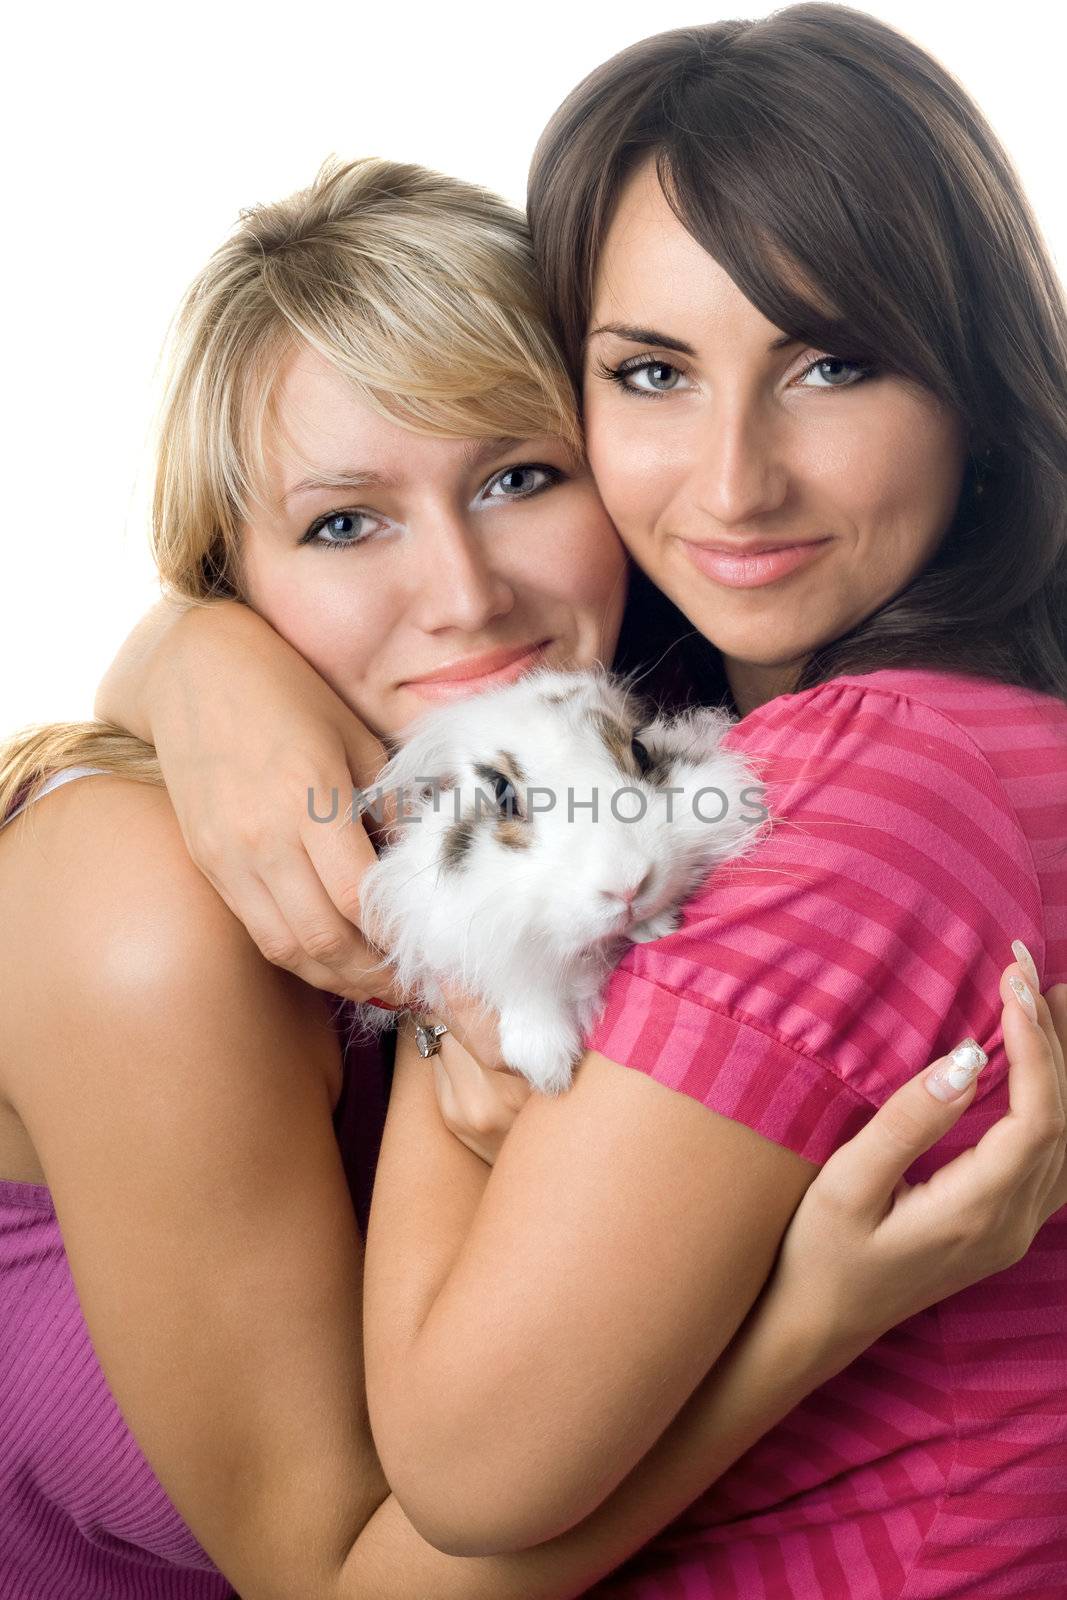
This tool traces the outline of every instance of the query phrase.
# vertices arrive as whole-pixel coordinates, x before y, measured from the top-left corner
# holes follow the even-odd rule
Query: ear
[[[653,757],[684,758],[698,762],[706,759],[717,752],[722,739],[732,724],[729,714],[722,710],[705,707],[696,707],[672,717],[658,716],[638,732],[638,736]]]

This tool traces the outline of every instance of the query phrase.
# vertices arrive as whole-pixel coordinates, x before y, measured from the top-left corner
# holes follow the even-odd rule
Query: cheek
[[[588,478],[571,494],[547,497],[519,546],[524,581],[542,592],[548,591],[572,604],[603,610],[619,587],[627,570],[627,555],[611,519]]]
[[[559,553],[557,588],[560,594],[573,597],[577,602],[601,611],[620,590],[627,568],[627,554],[612,523],[604,512],[597,526],[584,528],[579,536]]]
[[[851,524],[860,544],[870,541],[873,555],[881,555],[886,562],[917,561],[928,558],[952,519],[959,498],[965,463],[965,429],[961,420],[930,397],[893,391],[858,427],[839,430],[830,447],[811,463],[810,484],[835,504],[843,522]]]
[[[359,559],[355,552],[319,552],[302,550],[280,560],[264,559],[253,550],[244,562],[244,582],[249,604],[347,700],[366,676],[388,629],[381,592],[359,581],[353,563]]]
[[[670,429],[658,425],[647,409],[656,406],[656,401],[628,400],[618,395],[593,392],[587,402],[585,421],[588,460],[600,495],[609,516],[629,544],[654,525],[683,482],[688,469],[699,450],[699,440],[692,438],[686,420],[676,416]]]

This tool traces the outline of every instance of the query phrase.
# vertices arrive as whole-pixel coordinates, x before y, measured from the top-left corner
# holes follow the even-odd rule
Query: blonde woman
[[[509,1482],[477,1506],[465,1501],[476,1453],[457,1447],[434,1510],[391,1496],[370,1435],[361,1338],[361,1244],[335,1123],[373,1061],[342,1055],[331,996],[271,964],[190,860],[148,747],[98,726],[41,731],[6,750],[1,788],[3,1169],[0,1280],[5,1322],[0,1572],[10,1597],[164,1595],[477,1597],[524,1600],[578,1595],[650,1539],[800,1399],[902,1318],[1017,1260],[1063,1195],[1064,1052],[1049,1010],[1014,965],[1004,977],[1002,1027],[1012,1058],[1011,1107],[978,1148],[909,1192],[901,1175],[973,1105],[978,1044],[910,1079],[828,1163],[800,1163],[783,1182],[772,1143],[723,1118],[724,1167],[705,1162],[702,1109],[639,1077],[585,1124],[581,1149],[560,1123],[555,1151],[573,1164],[570,1206],[580,1216],[603,1169],[619,1203],[713,1204],[736,1262],[728,1294],[696,1254],[685,1268],[709,1321],[666,1387],[679,1399],[662,1429],[637,1397],[622,1419],[635,1447],[602,1445],[582,1514],[529,1541],[523,1524],[570,1498],[587,1443],[577,1434],[528,1505]],[[546,335],[520,220],[482,192],[409,168],[362,162],[327,173],[307,192],[250,214],[197,280],[183,311],[158,477],[156,549],[164,582],[191,602],[230,591],[302,646],[294,691],[338,714],[347,769],[360,776],[375,753],[350,711],[384,738],[400,732],[457,652],[489,676],[539,656],[575,666],[612,658],[623,614],[626,561],[575,445],[570,386]],[[491,1169],[446,1129],[407,1028],[399,1035],[389,1134],[389,1185],[376,1205],[376,1351],[423,1322],[425,1306],[388,1304],[458,1253]],[[543,1448],[522,1410],[545,1402],[521,1375],[530,1350],[510,1346],[485,1375],[521,1452]],[[638,1197],[610,1171],[634,1107],[636,1091],[649,1149],[674,1142],[669,1184],[653,1161]],[[429,1413],[406,1433],[382,1417],[401,1481],[441,1455],[439,1425]],[[542,1303],[550,1323],[568,1324],[568,1285],[552,1285],[549,1259]],[[445,1554],[471,1516],[496,1554]],[[608,1261],[633,1248],[622,1209],[598,1242]],[[267,902],[305,864],[283,840]],[[373,541],[377,571],[369,582],[343,547]],[[462,1342],[443,1352],[460,1388],[473,1376]],[[614,1371],[602,1330],[591,1328],[586,1358]],[[546,1242],[533,1214],[508,1249]],[[499,1316],[507,1302],[466,1301],[467,1317]],[[449,1073],[478,1068],[447,1039]],[[561,1369],[561,1419],[580,1394]],[[571,1104],[586,1118],[581,1076]]]

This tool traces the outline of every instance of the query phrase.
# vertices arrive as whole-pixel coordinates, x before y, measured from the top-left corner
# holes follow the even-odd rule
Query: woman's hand
[[[493,1165],[513,1121],[533,1091],[526,1079],[502,1065],[496,1016],[457,990],[445,989],[446,1003],[440,1014],[450,1031],[441,1037],[439,1052],[432,1057],[436,1095],[444,1123],[455,1136],[486,1163]]]
[[[488,1164],[493,1165],[512,1123],[533,1091],[524,1078],[505,1069],[486,1069],[453,1038],[444,1035],[439,1052],[432,1059],[438,1104],[445,1124],[472,1152]]]
[[[974,1078],[951,1100],[936,1098],[927,1085],[951,1068],[951,1058],[936,1062],[899,1089],[855,1137],[831,1156],[806,1192],[787,1231],[767,1290],[795,1302],[800,1316],[806,1304],[838,1340],[858,1354],[882,1334],[927,1307],[1019,1261],[1048,1217],[1067,1203],[1067,1070],[1067,985],[1057,985],[1046,998],[1036,997],[1037,1021],[1032,1021],[1011,988],[1011,979],[1034,984],[1022,966],[1012,964],[1001,979],[1003,1037],[1009,1061],[1010,1110],[973,1146],[918,1185],[908,1185],[901,1175],[956,1123],[975,1097]]]
[[[361,878],[376,857],[362,822],[350,820],[353,789],[369,788],[386,757],[383,747],[311,666],[261,618],[239,602],[225,601],[172,616],[160,607],[127,643],[107,675],[97,700],[97,713],[152,740],[189,854],[270,962],[290,970],[311,985],[349,998],[399,1000],[391,969],[359,932]]]

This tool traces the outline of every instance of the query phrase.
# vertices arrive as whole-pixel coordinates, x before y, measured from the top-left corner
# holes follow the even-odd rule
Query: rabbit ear
[[[684,757],[698,761],[705,759],[716,752],[723,737],[733,723],[729,713],[714,708],[696,707],[672,717],[658,716],[638,730],[638,737],[654,758],[671,758]]]

